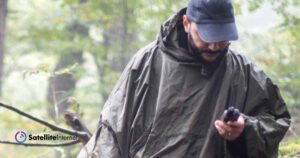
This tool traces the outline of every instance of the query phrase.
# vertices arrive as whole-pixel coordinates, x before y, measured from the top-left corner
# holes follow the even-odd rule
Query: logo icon
[[[15,135],[15,138],[16,142],[20,143],[24,143],[26,141],[27,137],[26,133],[22,131],[18,131]]]

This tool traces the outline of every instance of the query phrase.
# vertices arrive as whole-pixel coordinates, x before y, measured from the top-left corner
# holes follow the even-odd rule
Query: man
[[[102,110],[98,129],[87,145],[83,148],[78,157],[123,158],[181,158],[185,157],[190,158],[268,158],[277,157],[278,145],[290,125],[290,115],[277,87],[263,72],[241,55],[235,53],[229,49],[229,41],[237,40],[238,36],[233,13],[232,2],[228,0],[190,0],[188,7],[181,10],[164,23],[156,40],[136,53],[125,69],[121,77]],[[236,122],[225,122],[220,118],[224,110],[230,106],[234,106],[242,113]]]

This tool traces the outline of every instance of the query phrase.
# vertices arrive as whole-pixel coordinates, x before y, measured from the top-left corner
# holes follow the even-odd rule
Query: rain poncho
[[[98,129],[88,143],[81,151],[78,157],[114,158],[220,158],[228,157],[255,158],[266,158],[277,157],[278,146],[290,124],[290,116],[276,85],[259,69],[245,58],[229,49],[220,56],[218,60],[212,63],[207,63],[201,60],[197,54],[192,53],[185,46],[187,40],[182,23],[182,17],[187,9],[183,9],[170,18],[162,25],[160,33],[155,41],[137,52],[128,63],[119,80],[104,106],[100,118]],[[215,120],[220,119],[223,112],[228,106],[234,106],[242,112],[245,119],[245,129],[239,138],[233,141],[227,141],[219,135],[214,125]]]

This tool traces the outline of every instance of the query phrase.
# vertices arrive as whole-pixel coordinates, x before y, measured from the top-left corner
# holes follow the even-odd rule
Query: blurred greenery
[[[287,144],[281,146],[279,151],[279,155],[282,157],[287,158],[295,157],[295,158],[300,156],[300,140],[298,137],[297,139]]]
[[[50,122],[69,128],[65,124],[61,115],[56,121],[48,115],[47,109],[54,106],[47,102],[47,87],[50,76],[68,73],[73,75],[76,81],[76,88],[72,94],[72,98],[76,99],[76,104],[69,108],[81,113],[81,118],[94,133],[102,106],[130,57],[139,49],[149,42],[154,40],[162,22],[181,8],[186,6],[187,0],[172,1],[146,0],[141,1],[131,0],[78,0],[33,0],[29,1],[11,0],[8,6],[8,11],[6,37],[6,48],[5,67],[3,81],[3,94],[2,99],[25,111]],[[300,45],[299,41],[300,35],[300,4],[298,0],[287,0],[283,1],[269,0],[235,0],[235,7],[238,25],[240,32],[240,40],[233,43],[233,48],[256,62],[273,80],[278,85],[293,116],[292,129],[288,132],[280,151],[280,156],[284,157],[300,152],[298,135],[300,118],[297,114],[300,109],[300,67],[298,63],[300,59]],[[33,148],[0,144],[0,157],[8,158],[13,157],[19,157],[20,153],[25,157],[74,157],[79,151],[82,146],[78,144],[67,148]],[[0,140],[7,140],[14,141],[14,135],[18,130],[40,132],[44,131],[44,127],[29,120],[0,108],[0,127],[1,131]],[[64,53],[82,51],[84,63],[74,63],[58,71],[54,71],[56,63]],[[269,16],[256,13],[267,7],[273,11],[277,18],[272,21],[272,26],[259,25],[259,20],[250,22],[249,15],[259,19],[259,16]],[[259,32],[251,31],[252,23],[257,22]],[[244,19],[245,24],[240,19]],[[293,139],[297,140],[289,143]]]

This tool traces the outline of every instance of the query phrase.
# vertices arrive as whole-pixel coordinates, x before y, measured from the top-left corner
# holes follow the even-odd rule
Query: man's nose
[[[209,49],[213,51],[216,51],[220,49],[220,45],[219,45],[216,43],[210,43],[208,46]]]

